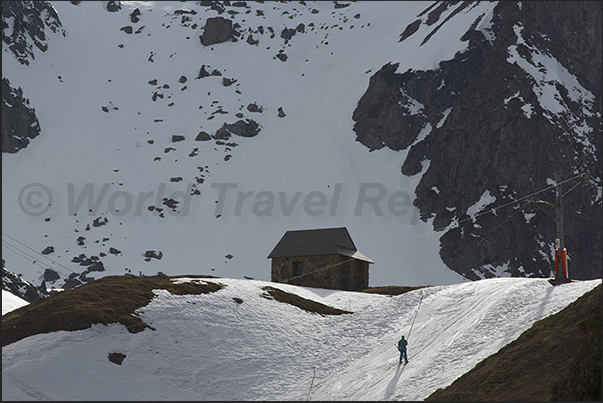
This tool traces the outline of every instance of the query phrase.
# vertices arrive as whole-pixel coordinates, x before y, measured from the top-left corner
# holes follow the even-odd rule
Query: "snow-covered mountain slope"
[[[2,315],[12,311],[28,304],[28,302],[6,290],[2,289]]]
[[[121,11],[107,12],[100,2],[52,2],[66,34],[47,32],[48,51],[37,51],[27,66],[19,64],[5,47],[3,53],[3,75],[28,98],[39,119],[43,133],[17,154],[3,154],[3,232],[39,252],[52,245],[55,253],[37,258],[38,265],[12,251],[5,252],[7,263],[36,284],[48,266],[64,277],[87,269],[70,261],[81,255],[99,257],[107,271],[89,274],[158,273],[196,273],[270,280],[270,261],[265,257],[288,229],[346,226],[359,250],[376,262],[370,269],[370,285],[458,283],[463,278],[447,268],[440,260],[438,240],[429,225],[417,219],[417,210],[410,205],[419,176],[405,178],[398,175],[405,154],[388,150],[371,152],[353,139],[351,114],[373,71],[392,59],[412,68],[428,68],[464,48],[455,29],[438,33],[441,39],[414,51],[412,58],[405,57],[413,42],[398,44],[399,33],[426,5],[420,2],[358,2],[339,9],[332,2],[300,3],[249,3],[229,15],[243,33],[253,32],[257,46],[242,40],[203,47],[199,38],[206,19],[219,15],[214,9],[190,2],[121,2]],[[212,135],[223,126],[242,119],[255,120],[261,129],[253,139],[234,135],[225,140],[194,141],[201,130]],[[385,193],[375,210],[370,202],[358,203],[361,196],[372,197],[383,189]],[[164,197],[181,201],[178,215],[161,203]],[[306,27],[288,40],[281,37],[282,30],[301,25]],[[492,5],[481,5],[461,17],[469,21]],[[145,261],[146,250],[162,251],[162,259]],[[221,75],[198,78],[202,66],[208,71],[218,70]],[[388,209],[388,198],[400,190],[404,194]],[[140,22],[131,23],[130,13],[140,9]],[[226,192],[221,213],[217,203],[221,189]],[[250,192],[237,210],[238,196]],[[95,197],[104,192],[104,198],[95,209]],[[288,57],[285,62],[275,57],[282,50]],[[249,104],[255,104],[262,112],[249,112]],[[165,208],[161,216],[147,207]],[[52,195],[51,206],[46,205],[46,190]],[[298,192],[302,193],[296,205],[290,204]],[[127,34],[124,26],[133,26],[135,33]],[[24,248],[3,236],[12,247]],[[185,140],[173,142],[173,136],[183,136]],[[18,201],[35,191],[29,199]]]
[[[3,256],[9,268],[38,285],[49,267],[61,277],[45,284],[67,288],[103,275],[128,273],[205,274],[235,278],[270,279],[270,262],[266,257],[287,230],[346,226],[358,250],[376,262],[370,267],[369,285],[440,285],[460,283],[476,276],[549,276],[554,237],[538,227],[551,227],[550,217],[540,214],[531,222],[539,224],[529,250],[520,252],[522,260],[538,267],[538,271],[522,272],[521,261],[497,258],[498,244],[482,244],[518,206],[508,202],[524,194],[497,192],[510,183],[495,183],[498,198],[445,180],[456,171],[449,163],[423,155],[421,145],[428,143],[433,150],[450,149],[447,143],[436,143],[428,130],[446,128],[447,116],[457,116],[456,110],[428,116],[431,121],[405,149],[382,148],[374,150],[358,141],[353,116],[372,79],[387,65],[396,67],[390,73],[432,71],[470,49],[467,34],[476,30],[492,41],[496,2],[453,3],[399,2],[71,2],[23,3],[24,13],[4,16],[2,73],[15,91],[10,100],[24,97],[37,118],[29,124],[41,133],[16,153],[2,153]],[[219,17],[233,23],[229,40],[204,46],[200,40],[210,19]],[[513,256],[526,242],[507,228],[500,246]],[[396,103],[400,113],[415,116],[422,108],[413,97]],[[446,206],[446,196],[429,203],[434,194],[468,194],[460,206]],[[468,209],[496,212],[496,217],[481,217],[474,223],[461,214]],[[593,175],[594,203],[601,203],[600,173]],[[597,236],[589,230],[582,243],[597,245]],[[516,163],[502,178],[513,177],[524,166]],[[450,223],[450,236],[443,240],[440,222]],[[38,28],[14,36],[9,34],[31,26]],[[429,180],[421,181],[433,164]],[[578,98],[591,100],[586,90]],[[462,165],[465,151],[455,161]],[[18,109],[29,117],[30,109]],[[5,102],[2,108],[17,109]]]
[[[535,322],[559,311],[588,291],[601,284],[601,280],[579,281],[553,287],[546,279],[498,278],[453,285],[428,287],[392,297],[381,295],[300,287],[253,280],[209,278],[193,280],[224,284],[224,288],[213,293],[197,295],[173,295],[165,290],[157,290],[151,303],[137,311],[140,318],[154,328],[131,334],[120,324],[94,325],[89,329],[72,332],[62,331],[31,336],[3,347],[2,362],[2,400],[373,400],[422,400],[439,388],[445,387],[483,360],[514,340]],[[337,308],[354,312],[341,315],[320,315],[262,296],[267,285]],[[403,333],[408,339],[409,364],[399,367],[396,342]]]

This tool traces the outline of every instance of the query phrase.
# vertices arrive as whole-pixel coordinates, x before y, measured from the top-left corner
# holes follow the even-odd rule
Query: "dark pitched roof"
[[[373,263],[373,261],[358,251],[345,227],[331,228],[287,231],[268,256],[268,258],[318,255],[338,254]]]

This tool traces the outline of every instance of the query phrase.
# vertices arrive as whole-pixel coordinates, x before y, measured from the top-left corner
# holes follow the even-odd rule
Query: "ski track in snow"
[[[121,324],[95,325],[87,330],[36,335],[3,347],[2,400],[141,400],[307,400],[403,400],[422,400],[439,388],[444,388],[484,359],[515,339],[536,321],[555,313],[600,284],[601,280],[579,281],[554,287],[546,279],[498,278],[453,285],[428,287],[392,297],[381,295],[301,287],[253,280],[214,278],[202,280],[224,284],[225,288],[215,293],[199,295],[172,295],[164,290],[157,290],[150,304],[137,310],[139,316],[156,329],[130,334]],[[262,297],[261,286],[270,285],[328,305],[355,312],[351,314],[325,316],[308,313],[296,307]],[[395,345],[402,334],[408,336],[409,365],[397,366],[399,354]],[[118,352],[127,355],[121,366],[108,361],[108,353]],[[235,297],[244,300],[241,304],[234,301]]]

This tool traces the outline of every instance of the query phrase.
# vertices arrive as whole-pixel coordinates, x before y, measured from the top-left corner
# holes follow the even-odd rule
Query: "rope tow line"
[[[421,289],[421,296],[418,307],[412,322],[410,329],[408,333],[408,338],[409,340],[410,336],[412,330],[417,316],[421,306],[422,298],[423,300],[423,294]]]
[[[456,222],[457,226],[469,220],[475,220],[476,217],[504,208],[554,188],[558,185],[583,177],[582,173],[562,181],[558,184],[552,185],[507,203],[490,209],[481,213],[477,213],[473,216]],[[373,251],[372,253],[377,253],[387,249],[389,249],[402,244],[428,235],[432,235],[436,232],[442,231],[451,225],[449,224],[446,226],[440,227],[428,232],[393,244]],[[341,262],[328,265],[305,274],[289,278],[287,282],[305,277],[339,265],[347,263],[354,260],[354,257]],[[490,236],[493,233],[489,233],[486,237]],[[441,275],[432,281],[432,282],[441,276]],[[462,259],[466,254],[461,257]],[[499,225],[495,230],[499,228]]]

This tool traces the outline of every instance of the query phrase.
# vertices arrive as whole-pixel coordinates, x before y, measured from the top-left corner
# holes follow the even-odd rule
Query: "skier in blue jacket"
[[[403,358],[404,359],[406,364],[407,362],[408,364],[407,353],[407,348],[406,348],[408,343],[404,336],[405,335],[402,335],[400,340],[399,340],[397,345],[398,349],[400,352],[400,356],[399,363],[402,363]]]

